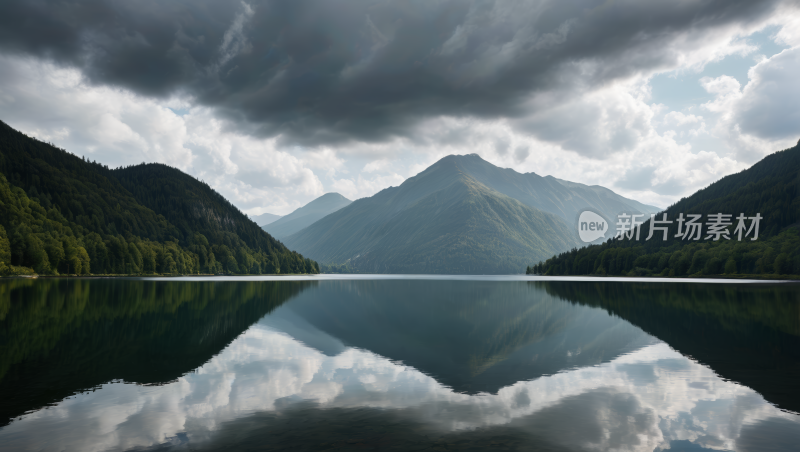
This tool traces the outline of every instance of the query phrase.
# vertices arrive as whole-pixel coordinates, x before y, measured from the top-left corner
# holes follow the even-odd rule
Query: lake
[[[757,451],[799,450],[800,432],[800,284],[715,281],[507,277],[453,277],[322,275],[311,277],[70,279],[0,280],[0,451],[412,450],[693,451],[714,450]]]

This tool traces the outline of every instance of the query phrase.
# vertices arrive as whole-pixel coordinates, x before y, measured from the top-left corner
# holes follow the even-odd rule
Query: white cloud
[[[797,14],[797,9],[787,6],[784,11],[780,11],[778,15],[779,19],[777,21],[781,26],[780,30],[776,33],[775,38],[776,42],[792,47],[800,46],[800,14]]]
[[[731,113],[735,105],[741,97],[741,84],[733,76],[724,75],[716,78],[704,77],[700,81],[705,90],[717,96],[715,100],[703,104],[702,107],[712,112],[721,113]]]
[[[667,125],[680,126],[695,124],[703,124],[703,117],[692,114],[685,114],[681,112],[677,111],[671,111],[664,116],[664,121]]]
[[[750,69],[749,76],[750,80],[743,92],[736,110],[736,120],[742,131],[765,139],[774,140],[788,139],[795,140],[800,137],[800,84],[797,79],[800,72],[800,47],[785,50],[771,58],[763,60]]]
[[[708,77],[701,79],[702,86],[716,98],[702,105],[703,109],[717,114],[719,118],[710,131],[725,142],[737,160],[750,165],[768,154],[794,145],[800,136],[800,91],[794,74],[800,71],[800,48],[786,49],[770,58],[764,58],[749,70],[749,82],[743,87],[735,78],[725,75],[714,78]]]
[[[137,96],[123,90],[87,85],[77,70],[63,68],[31,59],[0,56],[0,77],[3,81],[3,91],[8,94],[0,98],[0,116],[8,124],[42,140],[49,141],[73,153],[113,166],[144,162],[161,162],[186,170],[192,166],[193,154],[184,146],[187,133],[183,120],[164,104]]]
[[[352,200],[370,196],[387,187],[400,185],[405,179],[402,175],[392,172],[375,176],[368,178],[360,174],[354,178],[350,178],[334,179],[331,185],[333,190]]]

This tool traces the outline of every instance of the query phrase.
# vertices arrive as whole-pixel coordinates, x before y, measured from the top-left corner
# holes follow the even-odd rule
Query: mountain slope
[[[29,267],[41,274],[71,274],[210,273],[295,273],[316,272],[316,264],[291,251],[266,233],[211,188],[178,170],[161,165],[144,165],[112,171],[100,164],[88,162],[63,150],[24,135],[0,122],[0,273],[20,272],[19,267]]]
[[[275,239],[261,230],[259,226],[208,185],[174,168],[161,164],[143,164],[124,168],[115,169],[111,173],[143,205],[164,216],[182,232],[181,237],[191,238],[194,233],[201,233],[213,242],[222,243],[239,238],[250,248],[269,252],[275,250],[284,251],[284,247]]]
[[[302,207],[297,209],[291,213],[269,224],[261,225],[263,229],[278,239],[282,239],[301,230],[333,212],[349,205],[352,201],[337,193],[327,193]]]
[[[592,186],[561,180],[551,176],[542,177],[534,173],[521,174],[512,169],[497,167],[485,161],[476,154],[461,156],[449,156],[442,159],[458,159],[461,170],[488,187],[515,199],[526,205],[557,215],[572,225],[583,210],[590,208],[597,210],[609,220],[615,219],[620,212],[631,213],[656,213],[663,210],[657,207],[646,205],[621,196],[606,188],[598,186]]]
[[[555,180],[561,184],[569,188],[576,193],[582,198],[597,205],[604,206],[602,210],[612,212],[616,209],[618,214],[620,212],[631,213],[641,213],[648,214],[661,212],[663,209],[655,206],[644,204],[635,200],[623,197],[609,189],[598,185],[589,186],[584,184],[568,181],[556,178]],[[547,176],[548,179],[553,176]]]
[[[740,274],[800,275],[800,143],[795,147],[769,155],[748,169],[720,180],[669,207],[665,212],[673,223],[669,225],[668,240],[660,240],[661,232],[656,233],[657,240],[644,240],[650,229],[649,220],[642,225],[640,240],[612,240],[600,246],[593,246],[563,254],[536,265],[530,270],[534,273],[563,274],[659,274],[664,276]],[[679,214],[702,214],[703,223],[709,222],[708,215],[717,213],[730,214],[732,224],[727,229],[731,239],[689,241],[676,238],[678,225],[675,221]],[[758,240],[752,241],[752,234],[740,240],[732,233],[738,222],[734,218],[741,213],[748,217],[761,214]],[[706,237],[707,227],[704,223],[702,236]]]
[[[284,240],[287,244],[326,264],[344,264],[362,272],[399,273],[439,273],[490,274],[519,273],[524,269],[526,256],[542,256],[553,250],[565,250],[578,245],[575,235],[561,218],[533,208],[487,187],[461,171],[458,159],[443,159],[440,163],[407,180],[399,187],[388,188],[371,197],[358,200]]]
[[[265,214],[258,215],[251,218],[254,222],[260,226],[266,225],[278,220],[282,216],[269,213],[263,213]]]
[[[110,177],[110,169],[95,162],[90,163],[61,149],[26,136],[0,121],[0,173],[4,174],[11,185],[19,187],[38,200],[45,209],[56,207],[68,220],[84,229],[104,234],[121,234],[128,233],[160,241],[179,234],[178,230],[163,217],[138,203],[128,191],[114,178]]]

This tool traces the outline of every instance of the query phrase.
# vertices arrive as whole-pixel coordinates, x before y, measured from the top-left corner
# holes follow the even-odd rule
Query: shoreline
[[[25,275],[0,277],[10,279],[125,279],[158,280],[206,281],[217,280],[233,282],[240,281],[256,282],[260,281],[301,280],[431,280],[517,282],[545,281],[562,282],[621,282],[674,283],[749,284],[799,284],[800,278],[759,278],[752,275],[742,275],[737,277],[723,276],[670,277],[646,276],[604,276],[596,275],[574,276],[551,276],[516,274],[502,275],[387,274],[358,274],[320,273],[318,274],[283,274],[261,275],[215,275],[211,274],[189,275],[85,275],[53,276]]]

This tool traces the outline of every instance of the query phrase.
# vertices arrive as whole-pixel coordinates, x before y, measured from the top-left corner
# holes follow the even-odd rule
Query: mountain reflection
[[[654,342],[652,338],[629,323],[595,309],[587,309],[567,303],[539,288],[522,282],[460,281],[423,281],[390,280],[386,281],[329,281],[301,295],[266,319],[264,323],[287,333],[322,352],[319,342],[305,342],[304,337],[322,332],[346,345],[368,350],[390,359],[411,366],[459,392],[470,393],[495,393],[501,388],[522,380],[528,380],[572,368],[595,365]]]
[[[313,283],[255,282],[175,282],[167,281],[62,279],[58,280],[13,280],[0,282],[0,383],[0,426],[20,414],[58,401],[77,392],[90,390],[105,382],[116,380],[146,384],[162,384],[172,381],[204,364],[260,318]]]
[[[798,302],[794,287],[673,284],[415,280],[407,278],[395,280],[263,281],[214,282],[110,280],[10,281],[0,283],[3,413],[14,420],[0,430],[0,450],[89,451],[126,450],[624,450],[647,452],[669,450],[792,450],[800,440],[800,418],[767,402],[791,409],[794,400],[785,371],[797,368]]]
[[[739,382],[757,391],[769,401],[785,409],[800,413],[800,391],[796,388],[800,377],[800,291],[795,284],[765,285],[739,285],[605,282],[599,283],[577,282],[547,282],[529,283],[551,294],[582,305],[599,307],[636,325],[648,333],[668,343],[672,348],[709,366],[724,378]]]

